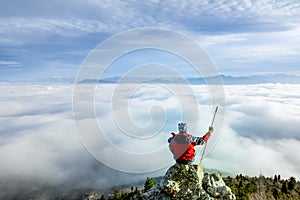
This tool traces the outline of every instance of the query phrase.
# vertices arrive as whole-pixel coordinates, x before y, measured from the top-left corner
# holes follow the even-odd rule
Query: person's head
[[[180,123],[178,123],[178,128],[179,132],[186,132],[187,130],[187,124],[182,122]]]

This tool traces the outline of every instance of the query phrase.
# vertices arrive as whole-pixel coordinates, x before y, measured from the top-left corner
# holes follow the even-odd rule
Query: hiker
[[[195,155],[195,151],[194,147],[197,145],[202,145],[206,143],[209,139],[211,134],[213,131],[213,127],[211,126],[209,127],[209,131],[202,137],[197,137],[187,133],[187,124],[182,122],[178,124],[178,126],[179,134],[171,133],[172,135],[173,136],[168,139],[170,149],[173,154],[174,158],[178,164],[190,164],[194,161]]]

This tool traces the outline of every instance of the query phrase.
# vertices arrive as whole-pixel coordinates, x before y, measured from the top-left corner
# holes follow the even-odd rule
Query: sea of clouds
[[[164,163],[169,160],[168,165],[163,165],[152,172],[134,174],[120,171],[112,168],[94,158],[93,152],[88,152],[89,148],[83,144],[82,138],[76,129],[72,104],[74,86],[67,84],[63,85],[53,84],[0,84],[0,104],[0,198],[11,198],[18,194],[42,191],[67,193],[68,191],[89,188],[105,188],[125,184],[129,184],[142,180],[147,176],[157,176],[164,175],[167,167],[173,164],[172,155],[168,153],[156,158],[155,163]],[[217,142],[203,161],[204,167],[218,170],[234,174],[241,173],[253,176],[261,174],[268,176],[278,174],[286,178],[293,176],[300,179],[300,160],[298,154],[300,150],[300,85],[288,84],[258,84],[256,85],[228,85],[224,86],[226,101],[224,122],[220,133],[215,133]],[[140,160],[131,160],[131,158],[118,158],[118,155],[113,156],[109,154],[112,145],[131,153],[145,154],[168,148],[167,141],[170,132],[177,131],[177,124],[181,118],[180,114],[182,110],[188,111],[196,106],[200,115],[187,118],[189,126],[197,126],[195,135],[202,136],[206,131],[212,118],[212,109],[210,95],[205,85],[191,85],[197,100],[195,105],[180,105],[180,99],[183,95],[175,94],[169,91],[167,86],[159,86],[150,84],[139,87],[132,93],[126,107],[119,107],[111,102],[115,85],[107,84],[95,89],[95,116],[105,136],[111,142],[105,145],[102,140],[94,142],[98,150],[107,153],[107,159],[119,159],[120,166],[133,167]],[[157,121],[164,121],[161,129],[153,128],[153,132],[149,131],[130,135],[127,131],[130,127],[120,128],[121,124],[116,125],[116,114],[128,113],[132,122],[141,127],[146,127]],[[87,134],[97,135],[97,130],[93,126],[89,126],[89,120],[94,116],[83,116],[77,120],[85,122]],[[198,153],[196,162],[198,162],[203,147],[197,147]],[[109,107],[115,107],[115,112],[113,116]],[[144,165],[150,166],[145,160]]]

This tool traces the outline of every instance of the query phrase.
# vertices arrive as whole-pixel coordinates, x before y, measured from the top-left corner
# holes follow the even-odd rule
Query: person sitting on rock
[[[173,136],[168,139],[170,151],[173,153],[174,158],[178,164],[190,164],[194,161],[195,155],[195,151],[194,147],[198,145],[202,145],[206,143],[209,139],[213,131],[213,127],[209,127],[209,131],[202,137],[197,137],[187,133],[187,124],[182,122],[178,124],[178,126],[179,134],[171,133],[172,135]]]

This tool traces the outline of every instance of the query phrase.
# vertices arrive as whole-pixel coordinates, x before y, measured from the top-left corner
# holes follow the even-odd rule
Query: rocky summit
[[[236,199],[230,188],[226,185],[221,176],[221,175],[216,173],[212,174],[203,173],[203,169],[201,165],[197,165],[189,164],[185,165],[179,164],[175,164],[168,169],[160,184],[155,188],[153,188],[143,194],[142,199],[147,200],[212,200],[232,200]]]

